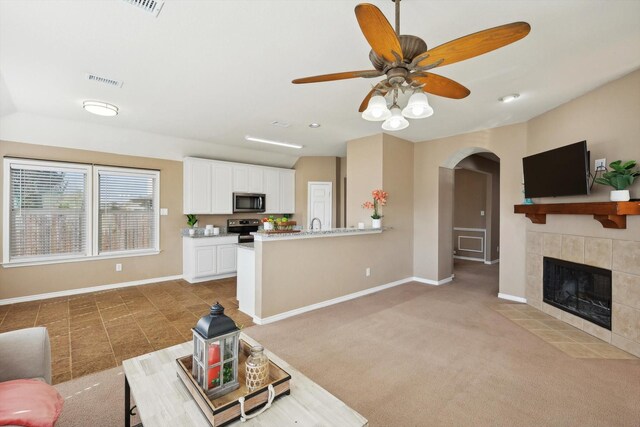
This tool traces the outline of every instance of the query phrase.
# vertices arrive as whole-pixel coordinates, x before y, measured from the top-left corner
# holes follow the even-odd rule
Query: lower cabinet
[[[237,236],[226,236],[222,237],[205,237],[199,238],[183,237],[183,277],[188,283],[195,283],[220,278],[234,276],[237,270],[236,259]]]

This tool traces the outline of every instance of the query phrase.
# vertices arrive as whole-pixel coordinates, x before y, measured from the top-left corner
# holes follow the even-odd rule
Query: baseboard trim
[[[527,302],[526,298],[515,296],[503,293],[498,293],[498,298],[516,302],[525,303]]]
[[[453,257],[454,259],[458,259],[472,261],[480,262],[484,262],[484,258],[477,258],[469,257],[454,255]]]
[[[450,277],[437,281],[431,280],[418,277],[412,277],[411,280],[414,281],[424,284],[426,284],[436,286],[446,284],[452,281],[455,275],[451,275]]]
[[[174,276],[169,276],[126,282],[74,289],[26,296],[4,299],[0,300],[0,305],[4,305],[25,302],[73,295],[114,289],[118,288],[136,286],[159,282],[182,279],[183,275],[176,275]]]
[[[491,265],[499,263],[501,261],[498,259],[490,261],[484,261],[484,264],[489,265]]]
[[[410,277],[378,286],[353,293],[299,308],[263,318],[253,316],[253,322],[259,325],[264,325],[278,321],[311,311],[340,303],[381,291],[387,289],[414,281],[412,277]]]

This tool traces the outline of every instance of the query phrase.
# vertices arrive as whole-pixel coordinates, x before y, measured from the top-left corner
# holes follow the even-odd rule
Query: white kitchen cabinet
[[[265,168],[264,173],[264,191],[266,198],[265,214],[276,214],[280,213],[280,177],[279,170],[270,168]]]
[[[265,213],[274,214],[295,213],[295,170],[259,166],[195,158],[184,158],[184,192],[183,213],[188,214],[233,214],[233,192],[252,193],[266,193],[266,200]]]
[[[232,166],[226,163],[220,162],[214,162],[212,165],[212,207],[211,214],[230,214],[233,212],[232,199]]]
[[[185,236],[183,239],[183,279],[190,283],[194,283],[221,278],[234,276],[237,270],[236,263],[236,249],[238,236],[206,237],[195,238]]]
[[[280,199],[279,203],[280,207],[280,213],[295,213],[295,170],[280,170],[279,173],[280,195]]]
[[[221,245],[217,246],[217,253],[216,257],[217,263],[217,274],[232,273],[236,272],[237,266],[237,261],[236,257],[237,253],[237,244],[231,244],[229,245]]]
[[[183,214],[203,214],[210,213],[212,209],[212,171],[211,162],[207,160],[193,159],[185,159],[183,170],[184,185],[183,200]]]
[[[233,165],[233,192],[250,193],[263,193],[263,171],[264,167],[241,164]]]

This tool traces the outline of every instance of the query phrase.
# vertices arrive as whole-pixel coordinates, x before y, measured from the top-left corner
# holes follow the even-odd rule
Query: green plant
[[[636,161],[632,160],[628,161],[623,164],[621,160],[617,160],[609,164],[612,170],[604,173],[602,177],[594,179],[596,182],[602,185],[607,185],[612,187],[616,190],[625,190],[633,183],[636,177],[640,176],[640,171],[634,168],[636,165]]]
[[[189,227],[189,228],[193,228],[198,221],[198,219],[196,215],[192,214],[188,214],[187,217],[187,223]]]

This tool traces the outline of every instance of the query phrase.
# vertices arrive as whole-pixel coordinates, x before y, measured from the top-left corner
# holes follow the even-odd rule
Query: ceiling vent
[[[291,125],[289,123],[285,122],[278,121],[274,121],[270,123],[277,127],[287,128]]]
[[[147,12],[152,14],[157,17],[159,14],[164,4],[164,0],[122,0],[127,3],[135,6]]]
[[[89,73],[87,73],[86,76],[87,80],[103,84],[114,87],[118,87],[118,88],[122,87],[123,83],[122,81],[117,80],[104,77]]]

